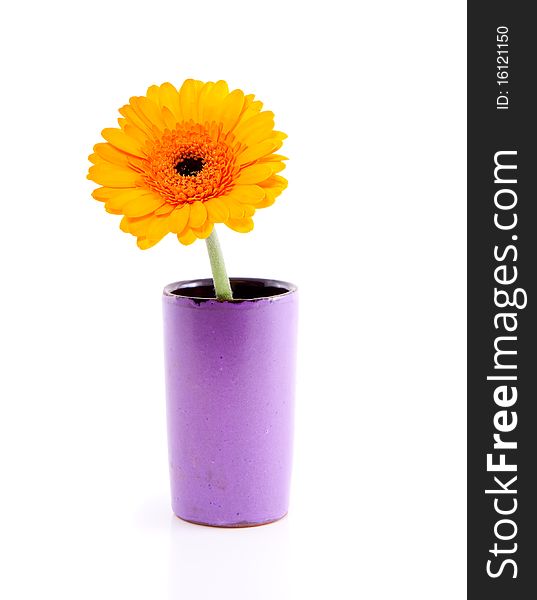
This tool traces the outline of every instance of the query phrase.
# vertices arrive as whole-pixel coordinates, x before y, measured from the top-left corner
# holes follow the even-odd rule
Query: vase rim
[[[217,301],[222,304],[252,303],[264,300],[275,301],[296,293],[298,289],[296,285],[285,281],[261,278],[241,277],[229,277],[234,296],[233,300]],[[165,297],[194,300],[198,302],[215,301],[213,282],[211,278],[196,279],[179,281],[166,285],[163,291]],[[207,293],[210,288],[212,294]],[[201,293],[196,293],[197,289]]]

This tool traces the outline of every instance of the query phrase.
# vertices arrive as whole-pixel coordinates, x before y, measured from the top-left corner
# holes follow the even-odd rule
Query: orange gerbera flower
[[[271,206],[288,182],[276,173],[283,169],[285,157],[275,153],[281,146],[286,134],[274,130],[274,114],[269,111],[262,111],[262,103],[238,89],[230,92],[225,81],[203,83],[191,79],[185,81],[179,91],[170,83],[150,87],[145,96],[131,98],[120,110],[119,128],[104,129],[102,135],[106,142],[96,144],[90,160],[93,164],[87,177],[100,185],[93,193],[93,198],[104,202],[108,213],[124,215],[120,226],[122,230],[136,236],[139,248],[145,249],[155,245],[169,232],[177,234],[180,243],[189,244],[199,238],[205,239],[211,234],[214,223],[223,223],[237,232],[249,232],[253,227],[252,217],[256,209]]]

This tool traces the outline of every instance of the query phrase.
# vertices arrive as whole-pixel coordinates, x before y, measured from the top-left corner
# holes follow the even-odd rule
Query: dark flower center
[[[193,156],[180,159],[180,160],[175,166],[176,172],[183,176],[195,176],[203,169],[204,165],[204,161],[202,158]]]

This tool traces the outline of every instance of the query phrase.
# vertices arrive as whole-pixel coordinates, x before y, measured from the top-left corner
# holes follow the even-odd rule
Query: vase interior
[[[245,278],[230,278],[230,282],[233,294],[233,301],[252,300],[256,300],[289,294],[297,290],[293,284],[281,281],[267,279]],[[166,292],[172,295],[207,300],[215,300],[215,292],[212,279],[200,279],[175,283],[167,287]]]

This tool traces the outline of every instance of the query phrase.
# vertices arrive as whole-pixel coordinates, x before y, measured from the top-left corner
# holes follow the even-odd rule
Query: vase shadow
[[[246,528],[218,528],[195,525],[171,516],[170,530],[169,598],[174,600],[207,599],[212,598],[242,600],[287,599],[289,590],[288,565],[289,525],[287,517],[268,525]]]

